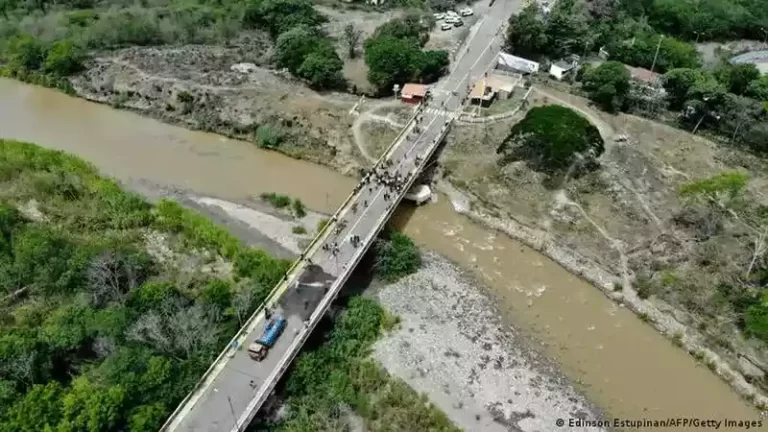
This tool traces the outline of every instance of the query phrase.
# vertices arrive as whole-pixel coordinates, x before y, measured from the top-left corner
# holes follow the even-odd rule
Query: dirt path
[[[214,93],[223,92],[264,91],[264,84],[259,84],[255,85],[251,84],[246,84],[234,86],[209,85],[190,80],[186,80],[170,77],[166,77],[155,74],[148,73],[129,61],[118,58],[100,58],[95,61],[102,63],[111,63],[118,66],[129,69],[143,80],[150,81],[158,81],[173,84],[177,84],[192,88],[209,91]],[[349,101],[340,99],[336,93],[331,93],[327,95],[306,91],[307,95],[331,104],[345,107],[349,105]],[[268,69],[256,66],[263,71],[269,73]]]
[[[389,117],[376,114],[374,113],[381,109],[400,106],[403,103],[397,100],[390,101],[379,103],[367,110],[359,114],[352,127],[353,134],[355,143],[358,149],[365,159],[371,163],[375,163],[378,158],[369,155],[362,130],[362,126],[365,122],[374,121],[378,121],[386,123],[397,131],[405,126],[399,123]]]
[[[605,142],[608,143],[614,135],[615,133],[613,128],[589,110],[582,107],[571,102],[564,100],[548,91],[535,86],[532,87],[533,91],[547,98],[552,100],[558,104],[566,106],[581,114],[597,127]]]

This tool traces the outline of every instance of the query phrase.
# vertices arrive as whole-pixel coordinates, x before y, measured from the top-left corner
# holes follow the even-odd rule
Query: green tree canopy
[[[664,86],[671,109],[678,110],[683,108],[685,101],[689,99],[688,93],[697,81],[700,81],[704,72],[697,69],[683,68],[669,70],[664,76]]]
[[[365,43],[365,61],[369,68],[368,80],[382,92],[389,92],[396,83],[401,84],[411,80],[417,76],[421,51],[418,45],[411,39],[401,39],[390,36],[382,36],[368,39]]]
[[[275,38],[279,35],[301,25],[310,28],[314,28],[328,20],[316,11],[309,0],[248,0],[243,17],[243,24],[248,27],[265,29]]]
[[[618,62],[613,61],[609,61],[599,65],[595,68],[589,68],[583,73],[582,80],[584,89],[589,93],[590,98],[600,105],[605,111],[614,112],[621,110],[624,105],[626,97],[629,91],[629,84],[630,74],[624,65]]]
[[[525,160],[533,169],[550,174],[558,174],[566,171],[574,165],[588,169],[594,168],[596,160],[604,151],[604,142],[597,128],[585,118],[568,108],[556,104],[533,108],[527,113],[525,118],[513,126],[509,134],[498,148],[497,153],[503,156],[502,162],[517,160]]]
[[[734,65],[728,64],[723,64],[715,72],[715,76],[719,82],[723,84],[727,91],[738,95],[742,95],[746,94],[751,83],[760,78],[761,74],[755,65],[751,64],[738,64]]]
[[[320,43],[316,49],[305,58],[300,67],[297,75],[307,80],[312,87],[318,89],[326,89],[340,86],[344,80],[341,71],[343,68],[343,63],[334,49],[329,43]]]
[[[319,39],[314,30],[304,25],[299,25],[281,34],[277,39],[275,48],[277,65],[288,69],[291,73],[296,74],[307,56],[316,49]]]
[[[47,54],[42,66],[44,71],[63,77],[77,72],[83,68],[83,55],[81,50],[72,41],[66,40],[61,40],[53,43],[47,52]]]
[[[534,2],[525,7],[519,14],[513,15],[509,18],[506,38],[506,45],[505,50],[517,55],[525,57],[534,58],[548,51],[547,44],[546,25],[541,17],[541,13],[538,3]]]

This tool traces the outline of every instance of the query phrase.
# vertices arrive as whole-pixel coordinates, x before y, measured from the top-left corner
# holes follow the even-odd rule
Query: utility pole
[[[654,57],[650,71],[652,77],[654,71],[655,65],[657,61],[661,43],[665,35],[661,35],[659,38]],[[648,111],[649,115],[652,115],[652,102],[656,94],[655,82],[651,84],[652,89],[652,93],[649,98],[648,107]]]
[[[660,46],[662,41],[664,37],[664,35],[661,35],[658,42],[654,57],[650,71],[653,72],[653,71],[655,67],[660,49]]]

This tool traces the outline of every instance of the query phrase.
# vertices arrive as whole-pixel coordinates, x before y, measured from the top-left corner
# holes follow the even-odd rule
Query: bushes
[[[403,234],[398,232],[385,232],[375,241],[374,246],[375,263],[374,267],[377,277],[389,282],[394,282],[405,276],[415,273],[421,265],[421,258],[420,251],[410,238]]]
[[[596,102],[605,110],[609,112],[615,112],[621,110],[624,106],[626,97],[629,91],[629,81],[630,75],[627,69],[619,62],[610,61],[600,65],[595,68],[588,68],[583,74],[582,80],[584,88],[589,94],[590,98]]]
[[[283,132],[275,127],[267,125],[259,125],[256,130],[256,139],[259,146],[263,148],[274,149],[280,146],[284,138]]]
[[[276,208],[285,208],[291,205],[292,201],[289,196],[275,193],[263,193],[259,196],[262,200],[266,201]]]

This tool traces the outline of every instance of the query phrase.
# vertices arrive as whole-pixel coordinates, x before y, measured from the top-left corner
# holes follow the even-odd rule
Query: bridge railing
[[[304,264],[304,260],[300,258],[295,260],[287,272],[288,276],[283,278],[270,292],[267,297],[255,310],[242,327],[238,331],[192,389],[177,407],[162,426],[160,431],[173,430],[177,425],[173,425],[188,403],[202,390],[208,385],[209,379],[214,378],[213,373],[222,362],[226,362],[228,354],[233,350],[240,349],[240,339],[251,331],[251,326],[255,323],[259,316],[268,305],[274,304],[277,299],[273,298],[291,283],[291,279],[295,277],[295,272]],[[326,237],[340,215],[359,192],[353,190],[332,216],[329,222],[313,238],[304,250],[303,255],[308,255],[319,242]],[[375,166],[379,165],[394,149],[404,134],[409,132],[415,119],[424,108],[423,104],[419,104],[415,112],[408,120],[405,126],[377,161]]]

